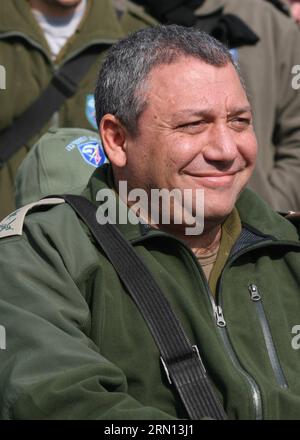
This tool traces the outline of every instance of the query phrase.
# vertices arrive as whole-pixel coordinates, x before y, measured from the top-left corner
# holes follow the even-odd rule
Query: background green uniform
[[[93,128],[87,116],[87,98],[94,93],[96,77],[107,48],[112,44],[129,33],[154,23],[153,19],[143,13],[143,9],[127,2],[127,10],[119,20],[110,0],[89,0],[85,17],[78,29],[54,62],[51,58],[50,51],[42,31],[32,14],[27,0],[0,0],[0,63],[6,68],[6,90],[0,90],[0,131],[10,126],[14,118],[18,117],[40,94],[48,85],[56,69],[77,54],[85,51],[94,44],[99,44],[99,57],[82,80],[78,92],[71,98],[66,100],[59,113],[54,115],[47,125],[4,166],[0,170],[0,220],[14,209],[14,178],[18,167],[32,145],[50,126],[69,127]]]

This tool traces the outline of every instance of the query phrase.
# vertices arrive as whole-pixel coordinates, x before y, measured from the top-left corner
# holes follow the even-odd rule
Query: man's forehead
[[[166,73],[170,70],[181,68],[186,69],[188,72],[194,69],[199,72],[205,71],[206,69],[213,70],[223,68],[231,68],[235,69],[232,63],[228,61],[224,64],[221,65],[213,64],[207,62],[201,58],[196,56],[182,54],[175,58],[169,62],[165,62],[163,61],[158,64],[153,66],[149,72],[149,76],[156,75],[156,73],[162,72]]]
[[[172,64],[159,66],[153,71],[146,88],[148,97],[147,101],[150,106],[157,110],[167,109],[168,113],[176,118],[188,116],[200,116],[215,112],[218,107],[224,112],[237,114],[251,111],[251,108],[238,74],[231,62],[223,66],[216,66],[205,63],[201,60],[190,58],[182,58]]]
[[[210,88],[218,87],[224,89],[224,83],[226,83],[226,88],[232,87],[240,89],[243,88],[240,78],[234,66],[230,63],[220,66],[212,65],[207,63],[200,59],[192,57],[182,57],[169,64],[161,64],[155,67],[150,71],[145,89],[151,94],[155,94],[156,90],[161,86],[162,92],[168,93],[176,88],[180,94],[181,89],[185,93],[196,88],[199,90],[201,82],[201,89],[203,93]]]

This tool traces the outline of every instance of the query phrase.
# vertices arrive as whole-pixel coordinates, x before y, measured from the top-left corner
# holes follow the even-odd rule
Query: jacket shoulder
[[[29,212],[35,208],[43,206],[50,206],[57,205],[65,203],[64,199],[56,198],[50,198],[46,199],[43,199],[39,201],[31,203],[22,207],[10,214],[0,222],[0,239],[2,238],[22,235],[24,226],[25,218]]]
[[[285,213],[275,212],[259,195],[247,187],[241,194],[236,204],[242,223],[250,226],[266,235],[272,236],[280,240],[291,241],[299,241],[299,230],[300,222],[298,222],[298,228],[296,222],[297,216],[296,214],[292,220],[291,212]]]

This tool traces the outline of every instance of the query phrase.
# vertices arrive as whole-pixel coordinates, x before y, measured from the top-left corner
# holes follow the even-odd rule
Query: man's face
[[[127,138],[127,175],[129,188],[142,188],[148,191],[152,188],[171,190],[175,188],[182,190],[189,188],[194,190],[200,188],[204,189],[205,203],[205,221],[214,223],[225,218],[232,210],[239,194],[246,185],[253,170],[256,156],[257,144],[253,129],[249,102],[234,67],[230,64],[225,67],[214,67],[191,57],[183,57],[173,64],[159,66],[151,72],[147,86],[147,105],[138,122],[138,135]]]

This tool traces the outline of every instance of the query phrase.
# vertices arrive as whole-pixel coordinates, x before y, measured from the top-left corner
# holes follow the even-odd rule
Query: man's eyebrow
[[[200,109],[198,110],[192,109],[186,109],[178,111],[173,114],[174,117],[195,116],[201,116],[206,115],[212,113],[212,109],[208,108],[204,109]]]
[[[209,115],[213,113],[213,108],[205,108],[201,109],[197,109],[199,110],[191,109],[187,109],[181,110],[173,114],[173,117],[177,118],[181,117],[190,116],[201,117],[207,115]],[[235,114],[235,115],[244,113],[248,112],[252,113],[252,110],[250,105],[245,106],[232,108],[231,110],[226,113],[229,115]]]
[[[229,111],[226,113],[229,115],[235,114],[234,115],[250,112],[252,115],[252,109],[250,105],[248,105],[246,106],[233,108]]]

